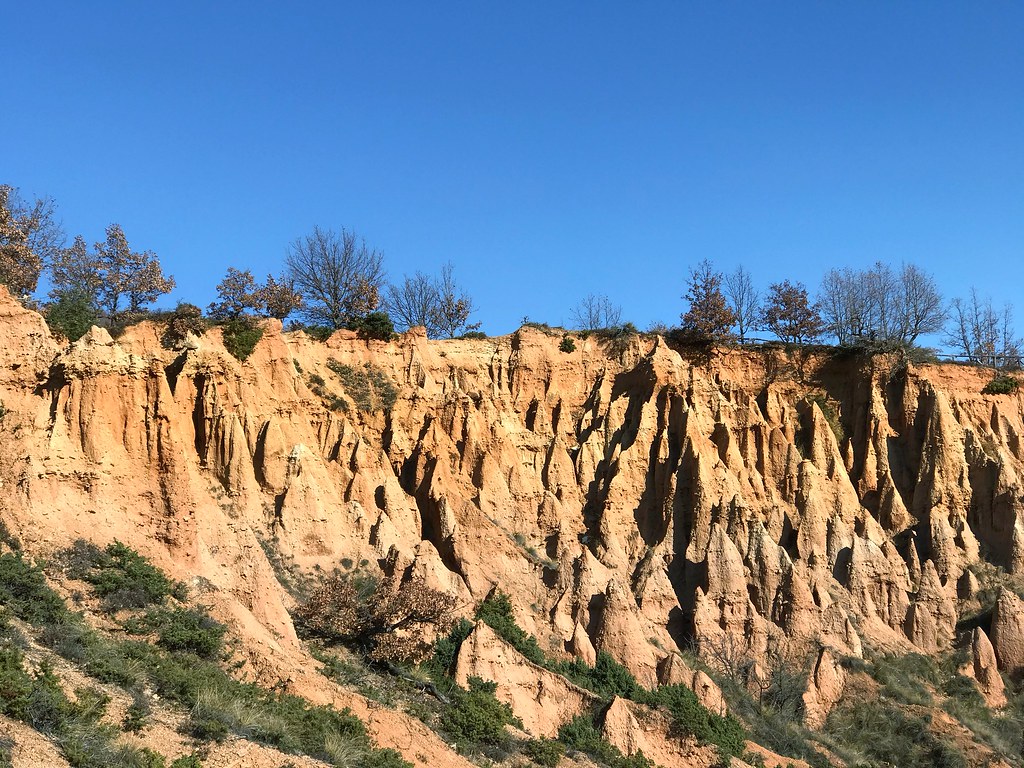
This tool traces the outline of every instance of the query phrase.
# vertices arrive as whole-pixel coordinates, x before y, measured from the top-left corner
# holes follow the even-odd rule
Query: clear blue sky
[[[998,302],[1013,301],[1024,312],[1024,4],[1013,2],[521,2],[233,3],[37,2],[3,4],[3,105],[0,109],[0,182],[56,199],[65,228],[94,242],[116,220],[136,249],[153,249],[179,284],[172,297],[206,305],[228,265],[252,269],[258,276],[280,271],[287,244],[316,225],[354,229],[384,253],[390,277],[452,261],[458,278],[477,301],[485,332],[504,333],[525,317],[554,324],[569,321],[569,308],[587,292],[607,292],[637,325],[678,321],[687,266],[709,257],[725,271],[744,263],[761,286],[789,277],[815,287],[828,266],[866,266],[877,259],[914,262],[934,273],[949,296],[975,285]]]

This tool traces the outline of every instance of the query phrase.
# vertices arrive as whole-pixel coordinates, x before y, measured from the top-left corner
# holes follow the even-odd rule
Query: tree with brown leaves
[[[709,260],[704,260],[690,272],[687,293],[682,297],[689,302],[689,308],[681,317],[683,331],[695,340],[703,342],[719,342],[731,339],[730,329],[736,322],[735,312],[731,309],[723,292],[723,275],[716,271]]]
[[[787,344],[803,344],[817,340],[823,331],[824,327],[817,305],[809,302],[807,291],[802,283],[785,280],[770,286],[763,311],[762,320],[765,327]]]
[[[95,303],[102,284],[101,266],[95,253],[90,251],[82,235],[77,235],[70,247],[61,249],[54,255],[49,264],[51,281],[50,297],[56,300],[70,296],[87,298],[90,303]]]
[[[261,290],[261,297],[264,309],[269,317],[282,320],[300,308],[302,300],[302,295],[295,290],[293,281],[285,276],[275,279],[272,275],[268,275],[265,283]]]
[[[114,321],[124,313],[136,314],[159,297],[173,290],[175,282],[172,276],[164,276],[158,259],[152,251],[132,252],[121,225],[113,224],[107,227],[105,240],[95,244],[96,258],[101,278],[97,299],[99,308],[105,310]]]
[[[241,271],[233,267],[228,267],[225,277],[216,287],[220,301],[210,303],[208,310],[210,317],[217,321],[237,319],[249,312],[257,312],[261,310],[264,302],[260,287],[257,283],[250,270]]]
[[[38,198],[30,205],[22,201],[16,188],[6,185],[0,185],[0,283],[5,284],[13,295],[24,297],[34,292],[45,261],[49,259],[63,246],[64,232],[55,218],[55,205],[51,198]]]

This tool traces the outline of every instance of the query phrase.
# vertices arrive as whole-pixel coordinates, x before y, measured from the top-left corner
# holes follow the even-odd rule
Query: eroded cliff
[[[272,558],[309,573],[347,563],[422,581],[455,595],[467,612],[496,585],[512,598],[520,622],[552,656],[611,654],[647,686],[669,681],[704,686],[676,652],[693,648],[713,667],[744,658],[766,667],[772,658],[813,658],[804,704],[808,724],[820,724],[843,691],[844,673],[835,660],[871,649],[936,654],[953,648],[959,616],[974,603],[985,562],[1012,574],[1024,569],[1022,398],[980,394],[991,374],[967,367],[900,364],[896,359],[823,356],[808,359],[801,376],[781,350],[719,352],[691,361],[657,338],[579,339],[573,353],[559,351],[560,338],[528,326],[500,339],[433,341],[413,332],[391,342],[364,341],[341,331],[322,344],[267,320],[256,352],[242,364],[225,352],[216,329],[174,351],[160,346],[160,329],[143,323],[114,341],[100,328],[68,347],[52,338],[41,318],[0,292],[0,516],[32,552],[47,554],[81,537],[101,543],[124,540],[177,578],[191,581],[231,627],[248,676],[337,701],[314,674],[289,618],[291,599],[276,579]],[[1004,700],[1000,671],[1020,673],[1019,600],[1006,592],[990,621],[970,628],[968,672],[992,703]],[[367,711],[355,695],[340,702]],[[534,718],[546,733],[554,721]]]

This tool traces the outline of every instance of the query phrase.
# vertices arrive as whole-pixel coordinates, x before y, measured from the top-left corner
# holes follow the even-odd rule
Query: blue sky
[[[10,2],[4,7],[4,105],[0,113],[0,182],[56,199],[66,230],[99,241],[107,223],[120,222],[134,248],[154,250],[179,284],[172,298],[208,304],[227,266],[279,273],[286,246],[314,226],[354,229],[384,253],[390,277],[450,262],[479,307],[476,317],[490,333],[509,332],[524,318],[567,324],[572,306],[587,292],[606,292],[638,326],[678,320],[688,267],[706,257],[727,271],[743,263],[761,286],[787,278],[815,287],[829,266],[865,267],[876,260],[912,261],[932,272],[950,297],[973,285],[999,303],[1013,300],[1024,318],[1024,33],[1024,4],[1005,2],[591,2],[151,3]]]

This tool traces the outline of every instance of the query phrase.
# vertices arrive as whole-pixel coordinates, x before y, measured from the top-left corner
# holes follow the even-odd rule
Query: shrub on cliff
[[[525,657],[536,664],[542,665],[546,664],[546,657],[537,643],[536,638],[522,630],[515,621],[513,609],[509,597],[499,590],[494,590],[485,599],[476,610],[476,618],[489,626],[501,637],[508,642]]]
[[[1015,377],[1008,375],[998,375],[989,382],[982,390],[982,394],[1014,394],[1019,388],[1021,382]]]
[[[630,756],[623,755],[621,751],[603,738],[590,717],[580,716],[564,724],[559,730],[558,739],[570,750],[581,752],[599,763],[610,768],[655,768],[655,764],[640,751]]]
[[[102,550],[90,542],[80,539],[60,555],[69,576],[88,582],[110,610],[137,609],[160,603],[167,597],[173,595],[182,600],[185,596],[185,586],[170,580],[144,557],[119,541],[114,541]]]
[[[380,311],[376,311],[354,319],[349,324],[349,329],[356,331],[360,338],[368,340],[373,339],[385,341],[390,341],[395,335],[393,322],[387,313]]]
[[[446,633],[452,625],[455,603],[451,596],[414,581],[399,583],[392,579],[377,579],[357,574],[347,574],[329,577],[294,614],[297,626],[307,635],[333,642],[351,645],[372,660],[388,663],[423,661],[433,650],[423,637],[428,627]]]
[[[548,664],[549,668],[569,679],[574,683],[591,691],[606,699],[616,696],[640,701],[641,694],[646,693],[629,670],[614,659],[610,654],[603,650],[598,652],[594,667],[590,667],[578,658],[568,662],[556,662]]]
[[[35,625],[54,625],[63,623],[71,617],[61,598],[47,584],[41,569],[27,560],[18,552],[0,555],[0,605],[4,606],[17,618]]]
[[[183,344],[189,333],[201,337],[205,332],[208,325],[207,321],[203,318],[202,311],[198,306],[185,302],[180,302],[168,320],[165,331],[161,338],[161,345],[169,349],[177,349]]]
[[[262,330],[252,318],[245,316],[226,321],[222,325],[222,335],[224,346],[231,355],[240,361],[244,361],[251,355],[263,334]]]
[[[565,745],[556,740],[546,739],[539,739],[525,742],[522,747],[522,752],[535,763],[546,768],[556,768],[565,752]]]
[[[191,653],[202,658],[213,659],[220,654],[226,627],[213,619],[202,610],[187,608],[159,608],[147,612],[145,616],[138,620],[124,623],[126,629],[140,634],[150,632],[156,632],[158,646],[170,651],[178,651]]]
[[[332,358],[327,361],[327,366],[340,380],[346,393],[352,400],[360,411],[368,413],[392,408],[397,399],[398,390],[383,369],[366,362],[362,367],[346,365]]]
[[[452,693],[452,704],[443,711],[440,721],[441,727],[454,738],[461,750],[476,750],[486,745],[501,745],[508,741],[506,726],[511,724],[522,725],[513,714],[510,706],[495,697],[496,683],[475,677],[469,677],[469,689],[456,688]]]
[[[692,735],[702,742],[716,745],[724,761],[728,763],[728,758],[741,756],[745,749],[746,732],[740,722],[733,715],[720,716],[710,711],[700,703],[696,695],[690,688],[680,685],[666,685],[640,697],[641,701],[652,706],[660,706],[666,709],[671,716],[674,731],[684,735]]]
[[[48,306],[45,311],[45,319],[50,329],[64,337],[71,342],[76,341],[86,334],[92,326],[98,323],[99,316],[89,296],[81,293],[67,293],[60,296],[56,302]]]

